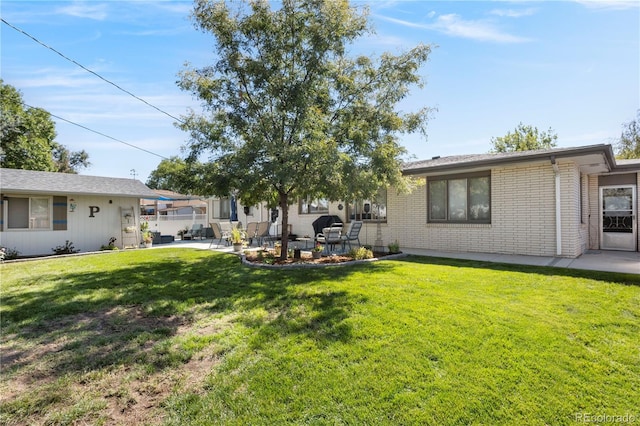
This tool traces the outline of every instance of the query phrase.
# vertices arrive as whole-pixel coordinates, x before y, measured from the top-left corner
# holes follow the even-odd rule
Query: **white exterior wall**
[[[589,249],[596,250],[600,248],[600,222],[599,199],[598,175],[590,175],[588,179],[588,217]]]
[[[53,254],[52,248],[65,244],[66,239],[72,242],[76,250],[83,252],[99,250],[101,245],[106,245],[111,237],[117,237],[116,243],[120,248],[122,244],[120,214],[120,207],[133,207],[135,213],[139,215],[139,199],[126,197],[71,196],[67,196],[67,230],[10,230],[5,228],[0,234],[0,245],[9,248],[18,250],[23,256]],[[100,210],[91,219],[89,206],[97,206]],[[77,205],[75,211],[70,212],[69,199],[73,199]],[[6,196],[18,196],[21,194],[2,194]],[[48,196],[45,194],[37,196]]]
[[[476,252],[541,256],[557,256],[555,173],[550,161],[495,167],[491,171],[491,224],[479,224],[427,223],[427,188],[424,183],[409,194],[401,195],[389,188],[387,196],[387,223],[365,222],[360,234],[360,243],[376,247],[378,226],[382,236],[382,248],[397,240],[404,249],[412,248],[453,252]],[[560,173],[561,241],[561,256],[574,258],[579,256],[589,249],[598,249],[600,230],[598,196],[598,176],[582,174],[582,188],[580,182],[581,173],[578,165],[572,161],[560,161],[556,162]],[[289,220],[293,233],[302,236],[313,234],[312,222],[321,214],[299,214],[298,205],[294,203],[289,210]],[[252,209],[252,214],[246,218],[239,203],[238,219],[245,224],[252,221],[270,220],[270,211],[264,207]],[[337,205],[347,203],[330,203],[328,214],[340,216],[347,227],[345,206],[341,211]],[[637,174],[638,201],[640,204],[640,174]],[[280,227],[282,214],[277,220]],[[638,236],[640,248],[640,231]]]
[[[398,196],[389,190],[388,209],[388,226],[382,227],[386,243],[398,239],[401,247],[427,249],[456,252],[477,252],[547,256],[556,256],[555,174],[550,162],[536,164],[493,168],[491,175],[491,224],[467,224],[427,223],[427,191],[424,185],[411,194]],[[582,253],[586,244],[586,225],[580,225],[579,202],[579,170],[573,163],[559,163],[561,196],[562,256],[575,257]]]
[[[561,185],[561,199],[562,247],[561,256],[575,258],[582,254],[586,249],[586,244],[583,244],[583,228],[581,223],[580,210],[580,172],[578,166],[573,162],[564,163],[560,162],[559,165]]]
[[[549,161],[535,164],[507,166],[494,168],[491,172],[491,210],[492,218],[490,224],[465,224],[427,223],[427,186],[423,184],[409,194],[401,195],[389,188],[387,198],[387,223],[365,222],[360,234],[360,243],[375,246],[377,242],[378,225],[382,236],[382,248],[397,240],[402,248],[413,248],[457,252],[475,252],[556,256],[555,172]],[[580,218],[580,175],[578,167],[573,162],[558,162],[560,177],[562,236],[561,240],[562,256],[577,257],[586,249],[589,234],[587,223],[582,224]],[[297,204],[290,206],[289,219],[293,232],[299,236],[312,235],[313,231],[312,223],[320,214],[299,214]],[[340,216],[347,227],[346,207],[339,211],[337,203],[330,203],[328,214]],[[239,218],[245,225],[246,219],[239,205]],[[269,211],[264,208],[264,221],[269,219]],[[589,197],[583,197],[583,202],[588,203]]]

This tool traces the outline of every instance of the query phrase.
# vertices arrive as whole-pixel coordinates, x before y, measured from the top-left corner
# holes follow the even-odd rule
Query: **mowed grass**
[[[1,424],[169,424],[174,425],[271,424],[488,424],[572,424],[585,419],[605,422],[615,415],[640,420],[640,276],[414,257],[345,267],[267,270],[244,267],[235,256],[205,251],[166,248],[34,261],[1,265],[2,368],[0,390]]]

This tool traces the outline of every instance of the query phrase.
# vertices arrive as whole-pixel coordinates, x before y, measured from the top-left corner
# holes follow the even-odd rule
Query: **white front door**
[[[601,231],[601,249],[635,251],[637,243],[636,201],[635,199],[636,189],[635,185],[618,185],[616,186],[606,186],[600,187]]]

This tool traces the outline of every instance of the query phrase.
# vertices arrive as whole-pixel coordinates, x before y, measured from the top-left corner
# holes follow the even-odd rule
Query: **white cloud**
[[[529,41],[528,39],[516,36],[503,32],[490,22],[478,20],[465,20],[456,14],[439,15],[434,24],[428,25],[428,28],[439,31],[451,36],[466,38],[482,41],[486,41],[504,43],[517,43]]]
[[[75,2],[67,6],[61,7],[56,9],[57,14],[67,15],[82,18],[86,18],[101,21],[107,18],[107,4],[91,4],[83,2]]]
[[[512,9],[495,9],[490,12],[490,14],[502,17],[506,17],[517,18],[526,16],[530,16],[534,14],[536,10],[533,8],[529,8],[525,9],[518,10]]]
[[[590,8],[597,9],[605,9],[620,10],[636,8],[640,8],[640,2],[637,0],[573,0],[578,3]]]
[[[460,37],[480,41],[504,43],[518,43],[530,41],[529,39],[509,34],[502,31],[492,21],[482,20],[466,20],[456,14],[446,14],[437,16],[435,22],[427,24],[422,24],[398,19],[384,16],[378,16],[379,18],[405,27],[437,31],[453,37]]]

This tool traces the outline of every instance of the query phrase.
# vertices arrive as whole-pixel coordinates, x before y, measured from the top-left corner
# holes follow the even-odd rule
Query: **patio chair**
[[[213,233],[213,238],[209,246],[210,249],[216,240],[218,240],[217,246],[221,244],[224,239],[226,245],[230,244],[229,243],[229,238],[230,238],[229,234],[224,232],[220,224],[221,223],[214,222],[210,223]]]
[[[335,250],[335,246],[342,243],[341,235],[342,227],[341,225],[339,226],[334,226],[328,227],[323,229],[321,233],[316,236],[316,241],[324,245],[324,250],[326,254],[328,254]]]
[[[362,245],[359,240],[359,234],[361,229],[363,225],[363,221],[352,221],[346,233],[341,236],[342,243],[344,248],[345,243],[349,245],[349,249],[352,249],[351,241],[357,241],[358,247]]]
[[[186,233],[183,235],[183,239],[186,240],[193,240],[197,237],[200,239],[204,238],[203,237],[203,225],[201,224],[194,224],[191,229]]]
[[[270,227],[270,223],[269,221],[259,222],[255,236],[258,242],[258,245],[262,245],[266,241],[270,241],[270,236],[269,231]]]
[[[255,238],[256,240],[256,236],[258,229],[258,222],[250,222],[247,224],[247,228],[245,232],[246,233],[246,237],[249,243],[250,246]]]

